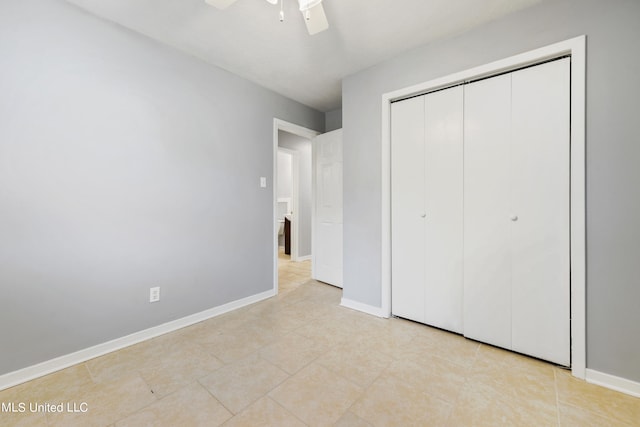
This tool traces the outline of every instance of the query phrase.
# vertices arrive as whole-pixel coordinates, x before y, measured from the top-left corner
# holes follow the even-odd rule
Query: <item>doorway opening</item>
[[[274,289],[276,293],[291,291],[311,279],[312,259],[312,247],[311,243],[313,207],[312,180],[312,139],[319,133],[275,118],[274,123],[274,279]]]

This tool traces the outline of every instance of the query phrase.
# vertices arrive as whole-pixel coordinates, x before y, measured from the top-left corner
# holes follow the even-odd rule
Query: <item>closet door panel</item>
[[[469,84],[465,88],[464,127],[464,336],[502,347],[511,348],[511,267],[509,225],[511,208],[509,201],[510,184],[509,167],[511,107],[511,76],[507,74]]]
[[[424,97],[417,97],[394,103],[391,108],[391,166],[392,178],[391,182],[392,252],[392,314],[424,323],[424,295],[425,225],[423,215],[425,211],[424,200]]]
[[[514,72],[512,76],[512,191],[511,196],[513,213],[518,219],[511,222],[512,246],[512,339],[513,350],[568,366],[570,362],[570,257],[569,201],[570,197],[570,145],[569,114],[570,110],[569,59],[564,59]]]
[[[425,270],[425,323],[462,334],[462,235],[463,171],[462,167],[463,119],[463,88],[459,86],[453,88],[425,95],[425,242],[426,254],[424,262]]]

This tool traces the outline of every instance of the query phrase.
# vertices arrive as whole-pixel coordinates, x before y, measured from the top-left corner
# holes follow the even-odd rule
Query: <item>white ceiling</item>
[[[546,0],[326,0],[323,3],[330,26],[328,30],[313,36],[309,36],[295,0],[284,0],[286,20],[282,23],[278,20],[279,7],[262,0],[238,0],[226,10],[219,10],[205,4],[203,0],[66,0],[96,14],[225,69],[290,98],[324,112],[341,107],[341,82],[342,78],[413,48],[441,38],[450,37],[508,14]]]

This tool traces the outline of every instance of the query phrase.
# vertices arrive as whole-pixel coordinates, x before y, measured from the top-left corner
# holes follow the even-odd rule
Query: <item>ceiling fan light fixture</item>
[[[219,9],[225,9],[237,0],[205,0],[205,4],[206,3],[210,5]]]
[[[310,35],[313,35],[326,30],[329,26],[325,12],[322,4],[322,0],[298,0],[300,10],[304,20],[307,30]],[[237,0],[204,0],[206,3],[219,9],[225,9]],[[273,5],[280,3],[280,9],[279,18],[280,22],[284,22],[284,8],[283,4],[284,0],[267,0],[267,2]]]
[[[300,11],[304,12],[309,10],[320,4],[321,4],[322,0],[298,0],[299,4]]]

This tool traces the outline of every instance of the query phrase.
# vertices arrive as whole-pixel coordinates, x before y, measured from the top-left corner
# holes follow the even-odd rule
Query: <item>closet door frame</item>
[[[436,79],[387,93],[382,95],[381,157],[382,161],[381,228],[381,308],[379,314],[383,317],[389,317],[391,313],[391,180],[390,154],[391,150],[390,117],[391,102],[485,77],[496,75],[564,56],[571,55],[571,113],[570,178],[571,192],[570,196],[571,222],[570,256],[571,278],[571,369],[574,376],[584,379],[586,375],[586,224],[585,198],[586,194],[585,161],[585,134],[586,50],[586,35],[574,38]]]

